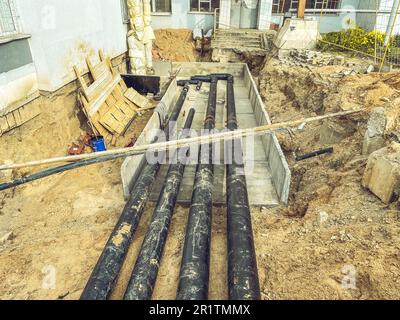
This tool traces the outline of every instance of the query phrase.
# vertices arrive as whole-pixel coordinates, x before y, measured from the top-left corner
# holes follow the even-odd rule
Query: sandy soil
[[[153,56],[155,60],[168,61],[187,62],[195,62],[199,60],[199,54],[195,48],[195,42],[193,41],[192,30],[188,29],[160,29],[155,31],[156,40],[153,45]]]
[[[274,122],[300,118],[361,106],[367,112],[340,120],[348,129],[349,134],[335,149],[334,154],[299,162],[294,161],[293,152],[301,153],[312,151],[324,146],[319,142],[320,124],[309,125],[304,131],[296,131],[279,136],[293,174],[289,208],[252,208],[255,241],[263,299],[381,299],[400,298],[400,237],[399,211],[398,202],[385,207],[374,195],[362,188],[360,183],[366,161],[360,154],[362,141],[370,108],[382,106],[390,110],[397,110],[399,93],[396,81],[384,81],[388,75],[367,75],[336,79],[329,76],[332,72],[337,72],[340,67],[329,67],[308,69],[284,66],[273,60],[256,74],[261,93]],[[81,169],[52,177],[0,194],[0,236],[12,230],[13,236],[0,247],[0,299],[78,299],[95,264],[124,206],[119,173],[121,160]],[[39,118],[1,137],[0,162],[10,159],[17,161],[64,155],[68,145],[79,137],[86,129],[78,113],[75,94],[61,94],[43,99],[43,112]],[[174,216],[153,299],[174,299],[187,219],[188,208],[178,206]],[[210,299],[227,299],[226,276],[226,209],[214,208]],[[112,299],[121,299],[152,213],[152,204],[149,204],[141,222]],[[140,133],[148,118],[148,113],[133,124],[129,137]],[[354,289],[345,289],[341,283],[354,272]],[[23,170],[12,173],[15,178],[31,171]],[[49,286],[51,276],[55,276],[55,287]],[[8,178],[1,176],[0,182]]]

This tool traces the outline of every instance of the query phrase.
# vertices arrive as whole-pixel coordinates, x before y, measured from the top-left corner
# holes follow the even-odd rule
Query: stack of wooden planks
[[[0,111],[0,136],[7,132],[19,127],[39,115],[41,111],[40,104],[40,98],[35,98],[34,100],[21,106],[5,110]]]
[[[116,145],[118,137],[123,136],[137,115],[144,110],[149,110],[144,108],[149,108],[150,104],[147,98],[141,96],[133,89],[128,89],[120,75],[113,70],[110,59],[105,57],[101,49],[99,52],[100,63],[94,66],[87,56],[86,63],[89,70],[90,76],[94,81],[88,85],[84,78],[76,66],[74,68],[76,75],[81,86],[79,96],[84,111],[95,134],[102,136],[109,143]]]

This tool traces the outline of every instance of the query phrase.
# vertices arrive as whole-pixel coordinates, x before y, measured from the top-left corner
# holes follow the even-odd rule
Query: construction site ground
[[[320,143],[321,123],[307,125],[304,129],[279,134],[279,138],[292,171],[292,183],[289,206],[274,209],[252,208],[255,244],[263,299],[400,299],[400,213],[397,201],[387,206],[360,185],[367,159],[361,155],[362,143],[371,109],[380,105],[396,117],[400,109],[400,84],[389,74],[354,75],[341,78],[331,76],[343,70],[343,66],[308,67],[292,66],[272,57],[255,71],[254,76],[273,122],[292,120],[359,107],[363,109],[362,113],[338,119],[346,134],[345,139],[334,146],[334,153],[299,162],[295,161],[294,152],[301,154],[329,146]],[[111,162],[92,166],[50,177],[0,194],[0,237],[10,234],[0,245],[0,299],[78,299],[124,206],[120,174],[121,159]],[[87,128],[80,115],[75,93],[60,92],[49,97],[41,97],[42,112],[38,118],[0,137],[0,163],[10,159],[15,162],[64,155],[69,144],[77,139]],[[178,207],[174,215],[153,299],[175,299],[178,276],[188,212],[188,207]],[[210,299],[227,299],[226,209],[222,207],[214,209],[211,257]],[[112,298],[121,299],[152,213],[152,205],[148,204]],[[174,47],[155,46],[155,58],[168,60],[180,45],[193,49],[192,39],[168,30],[168,38]],[[127,137],[138,136],[152,113],[148,112],[133,123]],[[28,169],[14,171],[11,176],[1,175],[1,182],[34,172]],[[356,278],[355,286],[347,288],[341,284],[354,270]],[[46,286],[50,272],[55,274],[55,286]],[[198,61],[202,58],[188,49]]]

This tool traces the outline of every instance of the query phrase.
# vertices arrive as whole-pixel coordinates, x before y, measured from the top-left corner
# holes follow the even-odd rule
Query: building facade
[[[71,0],[67,1],[51,0],[0,0],[0,116],[2,111],[10,106],[16,107],[38,96],[40,90],[53,92],[74,80],[73,65],[84,67],[83,63],[86,55],[96,56],[97,51],[101,49],[109,56],[114,58],[127,52],[128,13],[125,0]],[[251,28],[265,30],[282,25],[286,13],[296,15],[298,0],[151,0],[153,28],[201,28],[207,30],[214,28],[215,15],[219,28]],[[320,20],[320,32],[338,31],[345,27],[351,20],[368,29],[374,29],[377,16],[367,12],[375,9],[376,0],[307,0],[306,18]],[[383,28],[388,15],[383,14],[381,19]],[[322,1],[328,11],[321,15]],[[382,0],[388,8],[392,0]],[[339,11],[352,8],[353,12]],[[357,12],[357,10],[368,10],[365,12]]]

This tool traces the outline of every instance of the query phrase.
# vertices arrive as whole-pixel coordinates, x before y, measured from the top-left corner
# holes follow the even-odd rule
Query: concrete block
[[[384,108],[376,108],[372,110],[368,124],[367,130],[364,137],[362,152],[363,155],[368,155],[384,147],[385,143],[384,135],[387,124],[387,120]]]
[[[387,204],[394,200],[396,195],[399,196],[400,186],[400,144],[393,142],[389,147],[378,150],[370,155],[367,166],[365,170],[362,182],[363,187],[367,188],[383,202]]]
[[[318,28],[318,21],[313,20],[297,19],[292,18],[286,20],[284,26],[282,27],[274,40],[275,46],[283,50],[294,49],[312,49],[316,46],[319,33]]]

